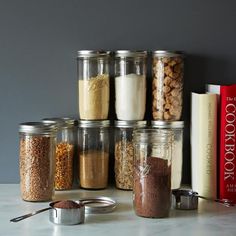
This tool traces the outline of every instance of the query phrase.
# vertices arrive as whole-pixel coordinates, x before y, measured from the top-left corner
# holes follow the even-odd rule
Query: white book
[[[192,182],[192,189],[198,192],[200,195],[211,198],[216,198],[217,194],[217,94],[202,94],[192,93],[191,108],[191,160]]]

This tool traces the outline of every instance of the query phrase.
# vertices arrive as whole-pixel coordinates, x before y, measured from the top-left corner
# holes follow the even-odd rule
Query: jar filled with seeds
[[[153,53],[152,72],[153,76],[152,87],[152,115],[154,120],[178,121],[181,117],[182,113],[183,82],[184,68],[183,54],[177,52],[163,51],[154,51]]]
[[[120,189],[127,190],[132,190],[133,188],[133,164],[134,155],[133,138],[133,130],[137,128],[144,128],[148,122],[144,121],[115,121],[115,128],[116,126],[115,135],[115,177],[116,187]]]
[[[161,131],[162,130],[170,130],[173,132],[172,149],[172,153],[171,182],[171,189],[177,189],[181,187],[182,174],[183,154],[183,134],[184,122],[182,121],[171,121],[173,122],[167,121],[152,121],[151,124],[152,128],[155,128]]]
[[[77,121],[73,119],[69,118],[47,118],[43,119],[43,123],[49,124],[51,123],[56,125],[58,130],[57,134],[56,155],[55,183],[54,181],[55,186],[55,190],[68,190],[72,189],[73,181],[73,167],[74,157],[76,142],[76,129]]]
[[[98,51],[80,50],[82,51],[78,51],[77,63],[78,73],[78,95],[79,113],[80,119],[85,120],[104,120],[108,118],[109,104],[110,96],[109,65],[109,58],[110,52]]]
[[[110,123],[108,120],[100,121],[84,121],[80,120],[78,125],[79,127],[79,172],[79,176],[80,184],[81,188],[88,189],[103,189],[107,187],[108,179],[109,150],[109,129]]]
[[[54,193],[54,185],[55,163],[56,136],[56,125],[46,125],[41,122],[28,122],[26,123],[21,123],[19,127],[20,143],[19,153],[20,163],[20,178],[21,196],[23,200],[28,201],[51,201]]]

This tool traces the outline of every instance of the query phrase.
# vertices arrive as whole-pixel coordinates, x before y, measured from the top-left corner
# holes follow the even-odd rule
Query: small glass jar
[[[55,190],[68,190],[72,189],[73,181],[73,165],[75,149],[75,142],[76,144],[75,135],[75,130],[77,121],[73,119],[69,118],[47,118],[43,119],[43,123],[49,124],[51,123],[56,125],[58,130],[57,134],[56,157],[55,181],[54,183],[55,185]]]
[[[115,121],[115,128],[116,126],[115,135],[115,177],[116,187],[120,189],[127,190],[132,190],[133,188],[133,180],[134,152],[133,137],[133,133],[134,129],[139,128],[143,128],[147,125],[147,121]]]
[[[108,179],[109,150],[109,129],[110,123],[108,120],[102,121],[84,121],[80,120],[79,123],[79,168],[79,179],[81,188],[88,189],[103,189],[107,187]]]
[[[54,194],[54,185],[55,163],[56,132],[56,127],[53,125],[46,125],[41,122],[28,122],[26,123],[22,123],[19,125],[20,147],[19,146],[20,169],[20,178],[21,196],[23,200],[28,201],[51,201]]]
[[[77,63],[78,73],[78,95],[79,113],[80,119],[85,120],[104,120],[108,118],[109,106],[110,93],[109,70],[109,58],[110,52],[81,50],[82,51],[78,51]]]
[[[137,215],[140,216],[154,218],[159,218],[168,217],[171,205],[171,152],[172,132],[167,130],[145,129],[138,129],[134,131],[134,176],[133,199],[134,208]]]
[[[115,104],[117,119],[120,120],[143,120],[144,118],[146,106],[146,65],[147,51],[136,51],[120,50],[115,52]]]
[[[183,54],[177,52],[163,51],[154,51],[153,53],[152,72],[153,76],[152,87],[152,115],[154,120],[176,121],[180,120],[182,113],[182,106],[183,86],[184,64],[183,58]]]
[[[182,174],[183,156],[183,134],[184,122],[182,121],[175,121],[171,122],[161,121],[152,121],[151,124],[152,128],[163,130],[163,129],[170,130],[173,132],[172,153],[172,160],[171,185],[171,189],[177,189],[181,187]]]

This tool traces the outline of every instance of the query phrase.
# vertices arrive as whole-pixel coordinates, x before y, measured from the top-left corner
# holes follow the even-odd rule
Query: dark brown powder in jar
[[[54,204],[55,209],[56,208],[69,209],[74,209],[82,207],[80,206],[82,205],[75,202],[76,201],[68,200],[62,200],[64,201],[60,201]]]
[[[136,162],[134,172],[134,205],[136,214],[140,216],[146,217],[157,218],[168,217],[171,204],[171,165],[168,166],[168,161],[160,158],[154,157],[147,157],[147,159],[142,161]]]

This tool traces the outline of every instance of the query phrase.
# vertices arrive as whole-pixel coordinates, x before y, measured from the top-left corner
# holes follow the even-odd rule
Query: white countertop
[[[114,198],[118,203],[117,209],[112,213],[107,214],[87,215],[84,224],[80,225],[69,226],[55,225],[48,220],[48,212],[44,212],[24,220],[17,223],[10,223],[10,219],[48,206],[48,203],[32,203],[22,201],[20,197],[20,190],[18,184],[0,184],[0,236],[6,236],[10,235],[21,236],[21,235],[28,236],[43,236],[48,235],[52,236],[71,235],[85,236],[87,235],[106,236],[110,235],[115,236],[133,235],[138,236],[168,235],[181,236],[185,235],[190,236],[194,235],[199,236],[236,236],[236,206],[228,208],[220,204],[203,200],[200,201],[198,210],[194,211],[186,211],[172,210],[169,218],[161,219],[149,219],[136,216],[132,207],[132,192],[111,189],[100,191],[93,191],[77,190],[56,192],[55,199],[67,199],[78,200],[79,198],[93,196],[108,196]]]

